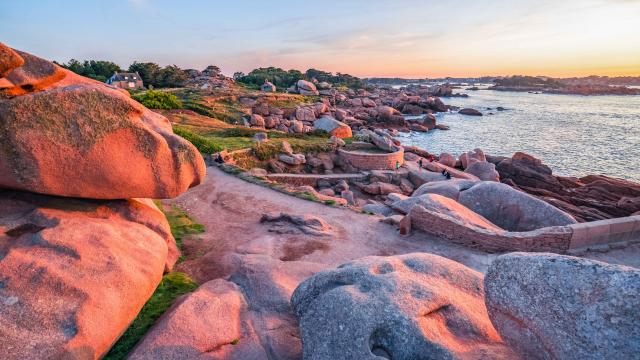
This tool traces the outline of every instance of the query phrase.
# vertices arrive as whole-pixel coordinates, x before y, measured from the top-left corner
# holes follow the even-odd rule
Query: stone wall
[[[452,242],[490,252],[521,251],[535,252],[578,253],[587,250],[605,251],[614,248],[621,248],[633,243],[640,243],[640,216],[635,216],[562,226],[548,227],[526,232],[494,232],[467,225],[445,215],[429,211],[419,206],[414,206],[409,214],[412,228],[447,238]]]
[[[267,175],[268,179],[281,183],[285,183],[297,186],[302,186],[306,185],[316,187],[319,180],[327,181],[333,185],[342,180],[349,182],[361,182],[367,180],[369,174],[365,173],[351,174],[283,174],[271,174]]]
[[[404,164],[404,150],[402,149],[393,153],[359,153],[342,149],[338,149],[339,156],[354,167],[361,170],[395,170],[396,162],[400,162],[401,165]]]
[[[573,224],[569,226],[573,231],[569,248],[570,252],[582,250],[608,250],[609,248],[624,247],[631,243],[640,242],[640,215],[583,223]]]
[[[421,230],[435,235],[444,237],[455,243],[489,252],[523,251],[532,252],[545,252],[564,253],[569,247],[572,234],[571,228],[565,226],[549,227],[526,232],[494,232],[467,225],[447,216],[427,210],[418,205],[413,207],[409,214],[411,221],[411,228]]]

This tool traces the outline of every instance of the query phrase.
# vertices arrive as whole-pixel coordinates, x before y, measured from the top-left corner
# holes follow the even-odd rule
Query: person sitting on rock
[[[445,175],[446,179],[449,180],[451,179],[451,174],[447,171]]]
[[[423,161],[421,157],[418,161],[418,163],[420,168],[423,168]]]
[[[444,176],[446,176],[447,171],[444,169],[441,171],[441,174]]]
[[[225,162],[223,158],[220,153],[218,153],[214,161],[217,163],[222,164]]]

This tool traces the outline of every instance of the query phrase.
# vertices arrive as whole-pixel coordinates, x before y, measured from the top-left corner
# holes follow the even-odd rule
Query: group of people
[[[441,173],[448,181],[452,177],[450,172],[445,169],[443,169]],[[429,155],[427,158],[429,162],[434,162],[435,160],[434,156],[430,154]],[[418,161],[419,167],[422,168],[423,168],[423,160],[421,157]]]

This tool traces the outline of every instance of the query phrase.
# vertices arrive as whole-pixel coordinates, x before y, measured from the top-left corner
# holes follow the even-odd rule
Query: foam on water
[[[640,96],[584,96],[522,93],[518,92],[501,92],[489,90],[469,91],[470,98],[447,98],[442,100],[447,104],[478,109],[486,116],[481,117],[467,116],[454,113],[441,113],[436,116],[439,123],[449,125],[452,130],[446,131],[435,130],[428,133],[411,133],[398,136],[404,145],[415,145],[434,153],[448,152],[458,155],[464,151],[481,148],[488,154],[509,156],[518,151],[524,151],[541,159],[554,170],[554,174],[579,177],[590,174],[602,174],[640,182]],[[506,111],[496,111],[497,106],[505,107]]]

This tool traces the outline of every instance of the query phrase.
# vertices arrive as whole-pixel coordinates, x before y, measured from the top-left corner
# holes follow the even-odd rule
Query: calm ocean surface
[[[467,91],[458,89],[457,91],[468,93],[470,98],[442,98],[446,104],[477,109],[486,116],[480,117],[465,116],[455,113],[437,113],[437,122],[450,126],[451,130],[447,131],[434,130],[426,133],[401,134],[398,138],[403,144],[418,146],[434,153],[449,152],[456,155],[475,148],[482,148],[487,154],[509,156],[518,151],[523,151],[539,158],[553,169],[554,174],[579,177],[590,174],[603,174],[640,182],[640,96],[582,96],[501,92],[489,90]],[[505,111],[495,111],[498,106],[505,107]]]

